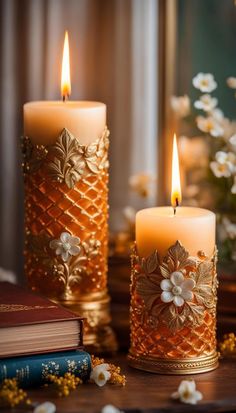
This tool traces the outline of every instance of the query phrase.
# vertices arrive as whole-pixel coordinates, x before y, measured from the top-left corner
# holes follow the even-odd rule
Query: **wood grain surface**
[[[192,376],[195,380],[197,384],[197,388],[203,393],[203,400],[195,406],[185,405],[170,399],[171,393],[176,390],[181,380],[191,376],[169,376],[157,375],[136,370],[131,368],[127,365],[126,356],[122,355],[111,358],[111,361],[121,366],[127,378],[127,383],[125,387],[120,387],[112,385],[107,385],[101,388],[98,387],[94,384],[85,384],[81,386],[67,398],[58,398],[51,388],[45,388],[32,390],[28,391],[32,401],[42,402],[48,400],[53,401],[57,407],[57,413],[99,413],[104,405],[111,403],[125,412],[136,413],[159,413],[163,412],[167,413],[171,412],[175,413],[196,412],[223,412],[236,411],[236,361],[230,360],[222,360],[219,368],[212,372]]]

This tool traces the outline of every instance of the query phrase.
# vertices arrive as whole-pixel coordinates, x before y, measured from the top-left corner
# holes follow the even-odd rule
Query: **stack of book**
[[[7,378],[11,378],[16,377],[22,386],[25,387],[46,383],[48,374],[55,374],[59,376],[63,375],[68,371],[85,380],[89,378],[91,367],[91,360],[89,354],[83,350],[83,319],[75,314],[43,297],[15,285],[3,281],[0,285],[0,382]]]

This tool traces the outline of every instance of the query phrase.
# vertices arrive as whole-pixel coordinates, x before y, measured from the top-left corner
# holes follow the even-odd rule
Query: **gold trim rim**
[[[136,356],[130,352],[128,355],[128,362],[131,367],[153,373],[173,375],[183,375],[205,373],[213,370],[217,368],[219,364],[219,356],[217,352],[215,352],[208,356],[195,358],[181,359],[164,359],[148,357]]]

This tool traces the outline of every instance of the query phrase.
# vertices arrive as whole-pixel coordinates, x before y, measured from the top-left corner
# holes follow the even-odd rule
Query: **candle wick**
[[[176,215],[176,209],[179,205],[179,203],[178,198],[175,199],[175,203],[176,205],[174,207],[174,215]]]
[[[66,94],[62,96],[63,103],[64,102],[66,102],[69,98],[69,94]]]

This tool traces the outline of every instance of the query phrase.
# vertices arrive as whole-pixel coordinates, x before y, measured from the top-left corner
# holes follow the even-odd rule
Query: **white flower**
[[[193,301],[193,295],[192,290],[195,286],[195,281],[189,278],[185,279],[181,271],[176,271],[170,274],[170,279],[165,279],[161,281],[160,286],[163,291],[161,294],[161,300],[166,303],[173,302],[177,307],[181,307],[185,301]]]
[[[174,399],[178,399],[182,402],[188,404],[193,404],[191,405],[197,404],[197,402],[203,398],[202,393],[197,390],[196,389],[196,384],[194,380],[182,380],[178,388],[178,391],[173,393],[171,396]]]
[[[155,182],[155,178],[151,175],[147,173],[141,173],[139,174],[138,174],[130,176],[129,181],[129,185],[133,191],[137,192],[140,196],[145,197],[149,196],[150,192],[150,187],[153,182]]]
[[[220,123],[224,118],[224,114],[222,110],[218,108],[214,108],[210,113],[212,117]]]
[[[214,161],[210,163],[210,167],[214,174],[217,178],[223,177],[227,178],[231,176],[235,169],[236,157],[234,153],[230,152],[218,151],[215,156],[216,161]]]
[[[171,99],[171,106],[176,115],[180,118],[182,118],[186,116],[190,113],[190,100],[188,96],[186,95],[182,96],[172,96]]]
[[[234,146],[236,147],[236,134],[232,135],[229,139],[229,143]]]
[[[231,176],[231,168],[229,163],[227,162],[222,164],[214,161],[211,162],[210,163],[210,167],[215,176],[218,178],[224,177],[227,178]]]
[[[233,165],[236,161],[236,155],[232,152],[230,152],[218,151],[215,156],[217,162],[224,164],[226,162],[228,162],[232,164],[232,168],[233,170]]]
[[[201,109],[207,112],[209,112],[216,108],[218,102],[217,98],[213,97],[212,97],[208,94],[204,94],[198,100],[194,102],[194,106],[198,109]]]
[[[236,123],[235,121],[231,121],[227,118],[224,117],[220,122],[219,122],[224,131],[224,132],[223,136],[226,142],[236,133]]]
[[[40,404],[34,408],[33,413],[55,413],[56,411],[56,407],[54,403],[50,402],[45,402],[41,404]]]
[[[90,375],[90,379],[94,381],[97,385],[101,387],[105,385],[108,380],[110,379],[111,375],[109,371],[108,372],[109,366],[110,365],[106,363],[102,363],[102,364],[95,366]]]
[[[123,214],[126,220],[130,226],[133,226],[135,223],[136,212],[138,212],[134,209],[136,208],[134,208],[130,206],[126,206],[123,210]]]
[[[213,75],[211,74],[198,73],[193,79],[192,82],[194,87],[204,93],[207,92],[211,92],[216,89],[217,85]]]
[[[231,193],[236,194],[236,176],[234,176],[234,181],[233,185],[231,189]]]
[[[81,250],[80,245],[79,247],[80,242],[80,238],[72,236],[68,233],[66,232],[62,232],[59,239],[52,240],[49,245],[50,245],[50,248],[55,249],[56,256],[57,255],[61,255],[62,260],[65,262],[69,259],[70,256],[75,256],[79,254]]]
[[[236,77],[231,77],[227,78],[227,82],[226,80],[228,86],[233,89],[236,89]]]
[[[222,127],[216,119],[211,116],[207,117],[199,116],[196,118],[197,126],[201,131],[202,131],[206,133],[210,133],[211,136],[216,137],[223,136],[224,131]]]
[[[102,408],[101,413],[123,413],[123,411],[119,410],[119,409],[112,405],[107,405]]]
[[[236,224],[233,223],[226,217],[225,216],[222,220],[222,222],[224,226],[226,232],[229,238],[233,240],[236,239]]]

